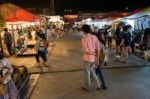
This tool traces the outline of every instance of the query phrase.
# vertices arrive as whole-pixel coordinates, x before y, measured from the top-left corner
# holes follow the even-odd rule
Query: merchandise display
[[[16,54],[18,55],[16,56],[29,55],[35,55],[36,53],[35,47],[36,43],[36,41],[34,40],[30,40],[26,41],[23,41],[24,44],[25,42],[25,46],[22,47],[23,44],[21,43],[22,44],[21,47],[18,47],[18,50]],[[19,45],[19,44],[18,43],[18,45]]]
[[[24,97],[25,93],[27,92],[29,79],[30,77],[29,73],[26,67],[24,66],[18,66],[12,65],[12,66],[14,70],[12,76],[13,79],[18,90],[18,95],[19,93],[20,97]]]

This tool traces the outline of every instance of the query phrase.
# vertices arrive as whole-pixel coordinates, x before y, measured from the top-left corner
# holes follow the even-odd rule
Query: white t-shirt
[[[113,36],[112,35],[111,30],[109,28],[107,31],[109,37]]]

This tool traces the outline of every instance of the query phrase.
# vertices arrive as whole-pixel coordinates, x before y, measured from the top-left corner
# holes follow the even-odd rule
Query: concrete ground
[[[49,61],[50,65],[48,71],[50,73],[47,73],[41,74],[34,90],[32,94],[31,99],[149,99],[150,95],[150,79],[148,79],[150,75],[149,70],[150,72],[150,62],[146,65],[144,65],[144,60],[132,55],[129,58],[129,62],[128,64],[124,64],[116,61],[114,57],[113,51],[112,49],[108,50],[110,51],[110,56],[108,66],[106,67],[103,66],[103,69],[108,88],[107,90],[102,90],[102,89],[98,91],[95,90],[95,82],[92,83],[94,87],[92,92],[87,92],[82,90],[81,87],[83,84],[83,77],[84,77],[82,69],[83,69],[82,60],[82,49],[80,43],[81,37],[81,33],[72,33],[66,38],[67,37],[60,38],[58,39],[52,52],[49,56]]]

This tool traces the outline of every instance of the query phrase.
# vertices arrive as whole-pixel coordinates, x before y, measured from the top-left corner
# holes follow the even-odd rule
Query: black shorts
[[[116,40],[116,46],[119,46],[120,45],[122,40]]]

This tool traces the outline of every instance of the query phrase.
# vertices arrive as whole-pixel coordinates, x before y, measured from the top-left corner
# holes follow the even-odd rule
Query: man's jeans
[[[85,69],[84,70],[85,74],[85,78],[84,81],[85,79],[84,83],[84,87],[89,90],[92,88],[90,88],[91,80],[91,76],[95,81],[96,79],[97,85],[97,87],[100,87],[100,83],[97,76],[96,75],[95,71],[94,70],[95,63],[93,62],[84,62]]]
[[[106,86],[103,74],[101,68],[102,67],[99,67],[95,69],[97,75],[99,76],[101,83],[102,86]]]

